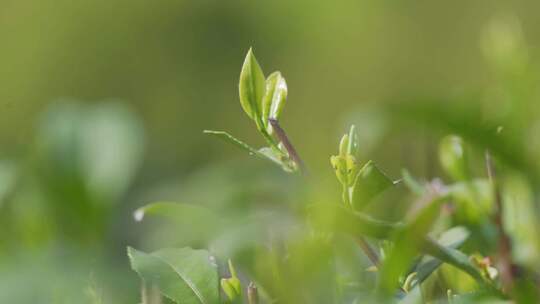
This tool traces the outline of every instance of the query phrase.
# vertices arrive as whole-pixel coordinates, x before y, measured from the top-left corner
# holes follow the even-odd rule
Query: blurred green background
[[[320,184],[337,186],[327,158],[336,151],[338,139],[351,121],[357,123],[361,138],[361,155],[378,161],[389,175],[398,178],[403,167],[426,179],[441,175],[436,156],[438,135],[428,123],[412,128],[393,127],[394,115],[386,115],[387,105],[417,104],[417,97],[436,108],[464,106],[455,111],[478,111],[483,119],[497,123],[503,121],[513,145],[506,159],[518,169],[528,168],[534,185],[540,160],[540,129],[537,49],[540,42],[539,3],[535,1],[236,1],[186,0],[133,1],[1,0],[0,11],[0,107],[0,303],[79,303],[102,297],[106,303],[134,303],[138,296],[138,281],[125,258],[125,246],[141,244],[154,248],[168,244],[154,239],[175,238],[175,231],[150,236],[132,220],[132,213],[139,205],[158,200],[246,205],[255,197],[262,201],[291,199],[289,178],[270,165],[248,157],[242,151],[202,134],[202,129],[223,129],[256,146],[264,144],[238,103],[237,81],[245,53],[252,46],[265,73],[280,69],[289,84],[289,99],[281,122]],[[338,188],[325,195],[338,197]]]

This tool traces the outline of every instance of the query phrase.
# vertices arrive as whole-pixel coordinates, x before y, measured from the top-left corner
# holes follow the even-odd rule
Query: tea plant
[[[349,132],[342,137],[335,155],[329,158],[342,192],[341,203],[309,203],[302,207],[302,212],[290,210],[293,228],[282,232],[280,215],[263,218],[255,216],[240,220],[224,218],[212,210],[193,205],[164,202],[154,203],[136,210],[135,218],[140,221],[147,215],[160,216],[182,221],[189,218],[211,226],[213,231],[264,230],[261,240],[249,239],[251,265],[237,269],[229,256],[216,256],[206,249],[170,248],[147,253],[128,247],[131,266],[142,279],[142,302],[148,304],[171,302],[183,304],[196,303],[372,303],[387,302],[410,303],[430,303],[437,301],[459,303],[534,300],[535,274],[527,272],[512,261],[510,238],[504,229],[502,197],[491,154],[486,150],[487,177],[473,178],[468,165],[466,144],[459,136],[451,135],[441,140],[439,155],[442,166],[454,182],[446,185],[438,179],[425,182],[418,181],[405,170],[401,179],[395,180],[386,175],[374,161],[361,159],[358,154],[361,147],[355,127],[351,126]],[[251,155],[266,159],[278,165],[286,172],[307,174],[305,165],[280,124],[279,119],[287,99],[287,83],[279,71],[266,77],[250,49],[240,73],[239,92],[241,106],[269,146],[257,149],[223,131],[204,131],[204,133],[223,139],[245,150]],[[415,199],[402,221],[390,222],[376,219],[368,208],[382,192],[404,185]],[[351,253],[351,246],[357,246],[372,265],[367,269],[358,268],[360,257]],[[494,248],[482,248],[481,240],[495,244]],[[460,289],[460,281],[470,282],[468,291]],[[445,278],[452,277],[457,283],[445,282]]]

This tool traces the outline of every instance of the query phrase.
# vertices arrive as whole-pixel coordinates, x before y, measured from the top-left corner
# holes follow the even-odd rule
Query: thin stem
[[[260,131],[264,138],[270,146],[273,149],[277,152],[283,153],[279,148],[273,137],[264,129],[260,129],[259,131]]]
[[[142,304],[161,304],[162,302],[161,294],[160,293],[156,286],[154,285],[148,286],[143,280],[141,287],[141,298]]]
[[[303,161],[302,160],[294,147],[287,136],[285,131],[281,128],[278,121],[274,119],[269,119],[269,122],[274,130],[276,135],[278,138],[283,144],[288,153],[290,158],[297,164],[301,171],[301,172],[305,172],[305,166]]]
[[[490,152],[487,149],[485,153],[486,168],[487,174],[493,188],[494,193],[495,207],[494,220],[498,233],[498,262],[501,274],[501,280],[504,292],[509,292],[513,285],[514,278],[512,268],[511,239],[504,229],[503,214],[503,208],[502,195],[496,177],[496,173]]]
[[[373,264],[378,269],[380,265],[380,260],[378,255],[375,250],[374,250],[363,236],[357,236],[356,241],[361,249],[368,258]],[[343,199],[345,208],[350,210],[354,210],[351,204],[350,199],[349,187],[345,184],[343,184]]]
[[[251,304],[257,304],[259,303],[259,299],[258,292],[256,285],[252,282],[250,282],[248,286],[247,292],[248,298],[248,303]]]
[[[365,238],[361,236],[355,237],[357,242],[360,247],[365,254],[374,265],[378,269],[380,265],[380,261],[379,258],[377,254],[369,244]]]

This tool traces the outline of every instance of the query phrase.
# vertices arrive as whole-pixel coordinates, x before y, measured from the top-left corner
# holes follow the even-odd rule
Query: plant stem
[[[374,265],[377,268],[381,267],[380,266],[380,262],[379,258],[377,254],[369,244],[365,238],[361,236],[357,236],[356,240],[358,244],[364,253]]]
[[[305,172],[305,166],[303,161],[302,160],[294,147],[287,136],[285,131],[280,127],[279,122],[275,119],[269,119],[269,122],[274,130],[276,135],[278,138],[283,144],[288,153],[290,158],[297,164],[301,172]]]
[[[252,282],[250,282],[248,286],[247,293],[248,299],[248,303],[251,304],[258,304],[259,302],[258,291],[256,285]]]
[[[487,174],[493,188],[494,193],[495,207],[494,219],[498,234],[498,265],[500,270],[502,286],[504,292],[509,292],[512,288],[514,280],[512,266],[511,239],[504,229],[503,214],[503,208],[502,195],[496,177],[496,173],[490,152],[487,149],[485,153],[486,168]]]
[[[155,285],[148,286],[143,280],[141,287],[141,298],[142,304],[161,304],[162,302],[161,295],[159,291]]]
[[[357,236],[356,241],[364,253],[373,264],[375,267],[379,268],[379,258],[377,254],[369,244],[366,239],[362,236]],[[342,194],[345,208],[352,210],[353,210],[353,208],[351,204],[350,199],[349,187],[345,184],[343,184],[343,192]]]
[[[355,237],[364,236],[364,235],[378,239],[386,239],[392,235],[396,230],[403,229],[404,224],[400,222],[395,223],[391,223],[374,219],[367,215],[357,212],[353,212],[339,206],[335,211],[334,227],[341,232],[349,234]],[[452,248],[447,248],[441,245],[436,241],[427,236],[425,236],[419,249],[423,253],[429,255],[464,271],[476,280],[480,285],[485,286],[491,291],[498,295],[503,295],[492,282],[484,278],[480,270],[469,260],[467,256],[460,251]]]

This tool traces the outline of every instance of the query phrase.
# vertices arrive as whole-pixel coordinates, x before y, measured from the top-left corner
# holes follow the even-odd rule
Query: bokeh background
[[[340,193],[327,158],[336,151],[339,137],[353,121],[360,131],[362,157],[375,159],[389,175],[398,178],[404,166],[416,175],[430,178],[441,175],[436,155],[438,138],[448,130],[415,114],[424,111],[473,118],[465,121],[502,123],[508,134],[502,154],[510,167],[525,170],[533,185],[522,192],[534,194],[540,148],[540,106],[538,98],[538,47],[540,43],[539,4],[535,1],[316,1],[178,0],[132,1],[1,0],[0,8],[0,303],[85,303],[102,299],[106,303],[136,303],[139,281],[129,267],[125,252],[126,245],[156,249],[173,243],[173,239],[189,234],[189,226],[181,233],[172,229],[154,230],[133,220],[132,211],[145,203],[162,200],[242,206],[255,200],[268,204],[277,200],[294,200],[294,182],[271,165],[249,157],[232,146],[201,134],[204,129],[224,129],[257,147],[265,144],[239,106],[237,82],[244,55],[251,46],[266,74],[280,69],[289,84],[289,101],[280,120],[305,160],[328,197]],[[405,116],[406,121],[420,124],[413,127],[393,124],[404,117],[394,110],[422,104],[422,109]]]

